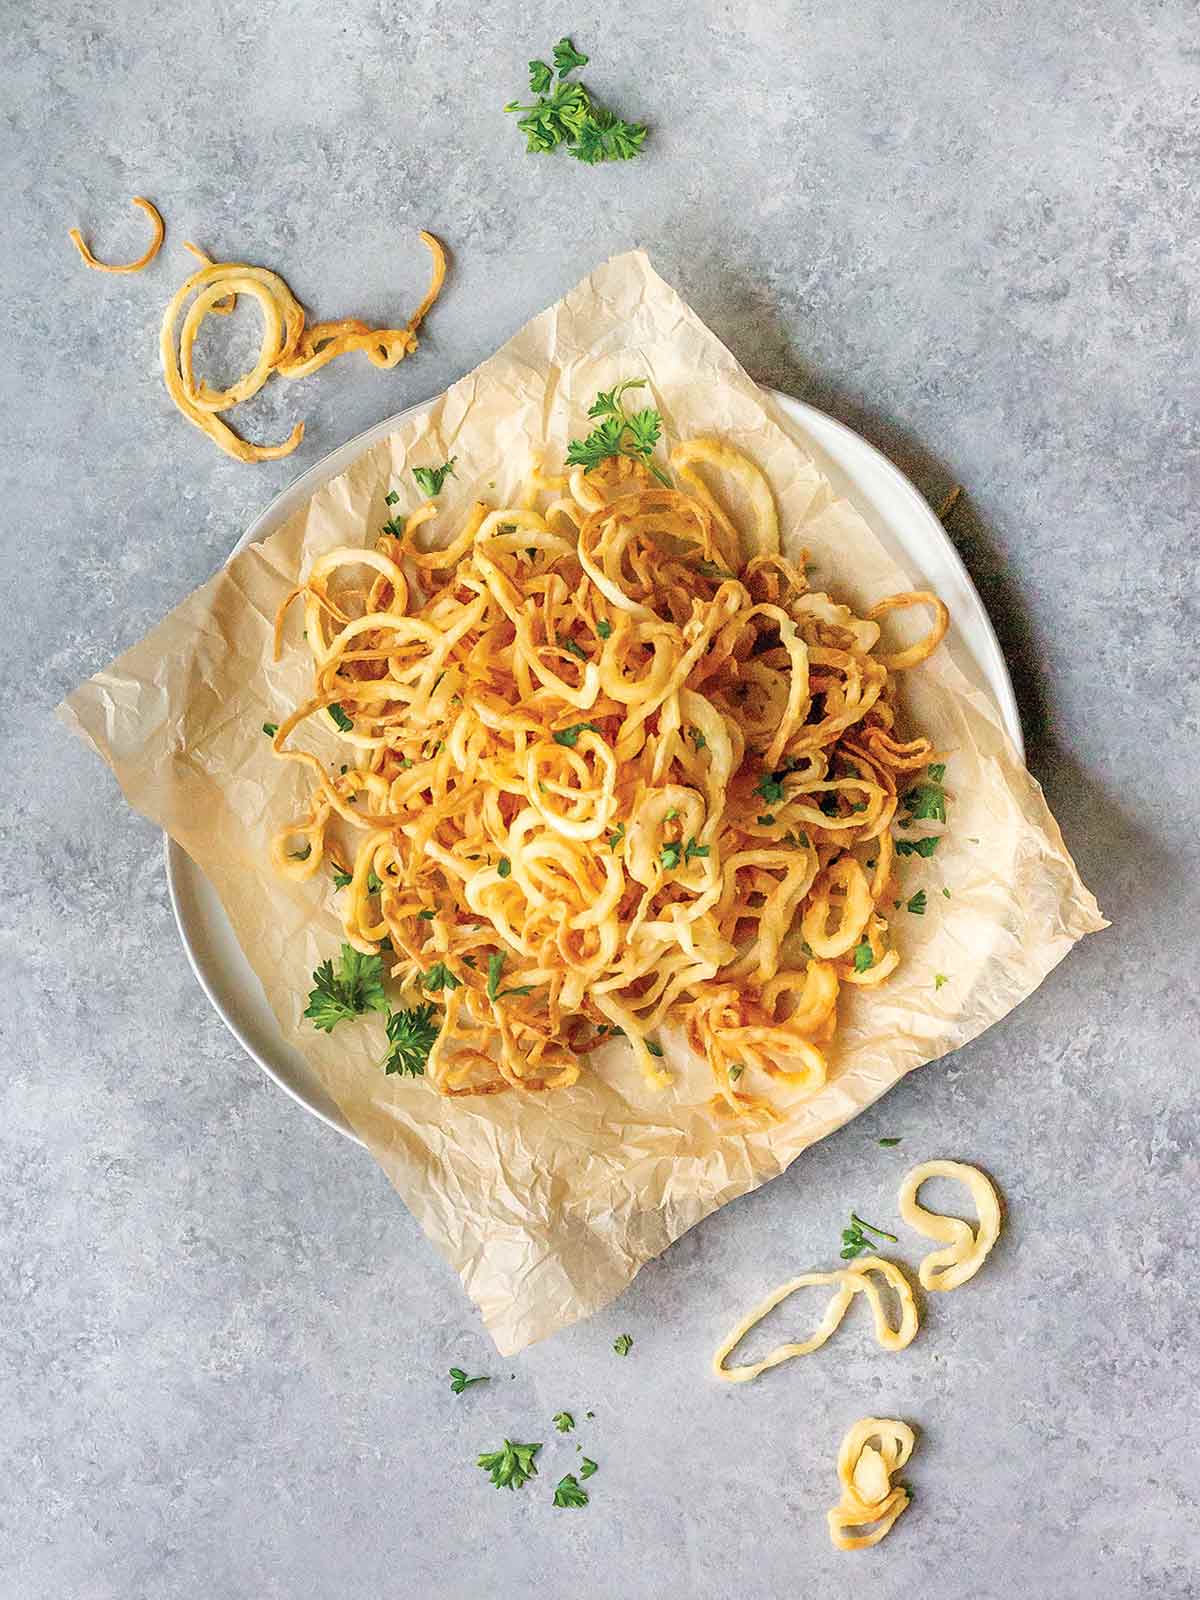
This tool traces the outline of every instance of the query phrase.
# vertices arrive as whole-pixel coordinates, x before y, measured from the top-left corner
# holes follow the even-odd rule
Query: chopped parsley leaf
[[[501,1450],[481,1454],[477,1459],[477,1465],[489,1475],[494,1486],[515,1489],[523,1486],[526,1481],[537,1473],[535,1457],[542,1447],[540,1443],[518,1443],[505,1439]]]
[[[571,1431],[575,1425],[573,1416],[569,1412],[562,1411],[554,1415],[553,1421],[555,1427],[560,1433],[565,1433]]]
[[[864,936],[853,952],[854,966],[856,973],[865,972],[874,966],[875,960],[870,941]]]
[[[607,640],[612,634],[612,624],[605,619],[599,619],[596,624],[596,631],[599,637],[603,640]]]
[[[452,457],[440,467],[420,467],[413,469],[413,478],[429,498],[436,497],[441,491],[447,476],[454,476],[456,457]]]
[[[329,716],[340,730],[344,732],[352,731],[354,725],[353,721],[339,703],[335,702],[326,708]]]
[[[909,856],[916,855],[927,859],[933,855],[937,848],[941,837],[935,834],[918,840],[897,840],[895,846],[897,856]]]
[[[554,1492],[553,1503],[557,1508],[583,1508],[589,1503],[589,1495],[579,1484],[574,1474],[567,1474],[557,1484]]]
[[[601,732],[598,726],[591,722],[582,722],[554,732],[552,737],[555,743],[568,748],[575,748],[581,731]]]
[[[919,890],[906,902],[906,909],[911,913],[917,915],[924,915],[926,908],[926,895],[924,890]]]
[[[482,1382],[490,1381],[489,1377],[485,1375],[470,1377],[461,1369],[452,1367],[449,1371],[451,1389],[453,1393],[459,1394],[472,1385]]]
[[[623,1357],[627,1356],[632,1346],[633,1342],[632,1336],[624,1332],[614,1341],[613,1348],[616,1353]]]
[[[503,953],[497,952],[488,957],[487,995],[490,1000],[498,1001],[508,996],[524,996],[532,993],[532,986],[512,987],[500,990],[498,986],[506,959]]]
[[[935,991],[939,990],[943,986],[949,981],[947,975],[938,972],[935,976]]]
[[[262,725],[262,733],[268,737],[273,739],[278,731],[278,725],[274,723],[264,722]]]
[[[421,985],[427,992],[436,993],[446,990],[453,991],[462,986],[460,981],[450,970],[443,961],[439,961],[423,975]]]
[[[497,870],[498,876],[502,879],[507,879],[511,873],[511,863],[508,857],[501,857],[497,865]]]

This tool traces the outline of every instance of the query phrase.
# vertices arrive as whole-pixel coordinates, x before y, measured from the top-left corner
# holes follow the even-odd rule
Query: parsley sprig
[[[866,1222],[851,1212],[851,1226],[843,1231],[840,1255],[842,1259],[853,1259],[865,1251],[877,1248],[876,1242],[866,1236],[865,1230],[891,1242],[896,1242],[896,1236]]]
[[[631,159],[640,153],[647,134],[645,124],[627,122],[593,101],[587,89],[577,81],[567,81],[570,73],[588,64],[589,58],[575,49],[569,37],[562,38],[553,48],[554,69],[539,58],[529,61],[529,90],[536,98],[531,105],[513,101],[505,106],[505,112],[518,114],[518,126],[525,135],[528,153],[550,153],[562,145],[572,156],[588,164]],[[554,84],[555,70],[560,81]]]
[[[494,1487],[514,1489],[522,1487],[529,1478],[538,1473],[534,1457],[542,1447],[540,1443],[518,1443],[505,1439],[501,1450],[480,1454],[476,1464],[489,1475]]]
[[[385,1075],[423,1076],[430,1052],[440,1032],[435,1005],[426,1003],[414,1008],[390,1013],[386,1026],[388,1049],[382,1064]]]
[[[339,1022],[370,1011],[385,1012],[390,1008],[382,985],[383,963],[381,956],[364,954],[343,943],[336,971],[331,959],[321,963],[313,974],[314,983],[304,1015],[320,1031],[330,1032]]]
[[[651,456],[662,435],[661,414],[652,407],[629,413],[625,412],[622,397],[626,391],[646,387],[646,379],[630,379],[616,385],[611,391],[598,393],[588,413],[589,418],[597,422],[597,426],[584,438],[569,441],[566,461],[568,466],[582,466],[590,472],[606,459],[623,456],[640,461],[667,487],[672,487],[670,478],[652,462]]]

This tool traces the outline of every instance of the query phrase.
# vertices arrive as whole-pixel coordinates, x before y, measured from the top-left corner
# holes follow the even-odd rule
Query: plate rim
[[[969,570],[930,504],[901,469],[875,445],[835,416],[770,386],[758,385],[762,392],[781,405],[786,414],[814,417],[875,458],[875,466],[926,523],[941,554],[975,596],[983,625],[986,661],[972,651],[986,679],[986,691],[995,702],[1002,724],[1024,761],[1025,747],[1015,691],[996,629]],[[186,870],[202,871],[168,833],[164,833],[164,861],[168,893],[178,935],[191,970],[214,1011],[247,1055],[292,1101],[336,1132],[362,1147],[365,1143],[338,1111],[331,1112],[307,1098],[260,1052],[224,1004],[202,964],[187,927],[180,873]],[[225,565],[249,545],[270,536],[293,510],[345,469],[353,459],[393,431],[403,421],[431,407],[440,396],[434,396],[401,409],[334,447],[278,492],[247,527],[226,556]]]

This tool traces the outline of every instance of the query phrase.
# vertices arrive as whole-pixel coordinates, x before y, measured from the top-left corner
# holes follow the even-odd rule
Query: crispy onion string
[[[858,1262],[853,1266],[827,1273],[806,1273],[774,1289],[737,1324],[714,1354],[711,1365],[715,1376],[730,1382],[746,1382],[792,1358],[810,1353],[821,1347],[839,1327],[856,1293],[864,1293],[872,1309],[877,1340],[887,1351],[898,1351],[910,1345],[918,1329],[918,1316],[912,1290],[906,1277],[895,1264],[874,1256]],[[745,1335],[771,1311],[801,1287],[837,1285],[816,1330],[806,1341],[784,1343],[757,1362],[731,1368],[725,1361]],[[877,1272],[896,1293],[901,1316],[895,1328],[890,1324],[880,1291],[870,1277]]]
[[[92,269],[111,274],[130,274],[142,271],[158,254],[165,236],[165,227],[161,215],[153,204],[143,197],[134,196],[131,203],[144,211],[150,217],[153,230],[153,237],[145,252],[133,262],[121,264],[113,264],[102,262],[93,255],[79,228],[72,228],[68,234],[86,265]]]
[[[810,1094],[826,1082],[841,985],[884,981],[899,961],[889,930],[894,884],[890,828],[906,776],[934,755],[928,740],[898,738],[894,679],[875,654],[880,628],[808,587],[804,569],[780,554],[777,513],[767,480],[753,463],[717,440],[681,444],[671,458],[689,491],[664,488],[627,456],[556,477],[537,464],[513,505],[474,504],[446,528],[439,502],[427,501],[367,550],[341,546],[318,557],[276,617],[276,654],[284,647],[290,601],[301,598],[314,682],[307,700],[281,719],[273,748],[313,772],[310,812],[276,836],[275,862],[297,877],[324,854],[353,864],[339,905],[348,942],[367,953],[390,941],[393,977],[439,1007],[443,1023],[428,1074],[445,1095],[552,1089],[574,1081],[592,1049],[623,1033],[649,1085],[669,1084],[657,1031],[674,1021],[713,1072],[713,1109],[737,1116],[779,1114],[766,1091]],[[265,312],[259,361],[241,382],[219,395],[193,380],[189,336],[174,367],[174,337],[164,333],[164,365],[197,427],[222,427],[214,410],[319,343],[281,282],[257,269],[205,267],[184,286],[167,320],[198,290],[185,334],[227,293],[251,293]],[[839,1296],[865,1292],[881,1318],[874,1282],[862,1269],[834,1276]],[[320,730],[324,754],[291,742],[299,730]],[[301,833],[313,854],[294,864]]]
[[[919,1266],[919,1277],[923,1288],[932,1291],[946,1291],[956,1288],[973,1277],[996,1242],[1001,1228],[1001,1212],[999,1198],[989,1179],[979,1169],[960,1162],[933,1160],[913,1169],[904,1177],[899,1196],[899,1211],[904,1221],[925,1236],[943,1242],[947,1248],[928,1253]],[[936,1177],[953,1179],[966,1186],[975,1203],[979,1219],[977,1230],[961,1219],[928,1211],[917,1202],[917,1193],[923,1182]]]
[[[892,1476],[906,1464],[916,1443],[912,1429],[900,1420],[869,1418],[860,1419],[847,1433],[839,1451],[837,1471],[842,1493],[839,1503],[826,1514],[833,1546],[844,1551],[872,1547],[884,1538],[911,1501],[904,1485],[892,1486]],[[861,1533],[848,1533],[853,1528],[869,1530]]]
[[[356,319],[307,324],[304,310],[279,274],[237,262],[213,262],[191,242],[184,245],[205,264],[185,281],[167,306],[160,332],[160,355],[166,388],[179,410],[229,455],[246,463],[278,459],[296,450],[304,435],[304,422],[297,422],[286,441],[263,447],[242,439],[217,414],[256,395],[274,373],[290,380],[307,376],[341,355],[360,349],[375,366],[389,369],[417,348],[416,330],[440,292],[446,269],[445,250],[434,236],[424,231],[420,235],[434,260],[430,285],[418,309],[402,329],[378,329]],[[264,323],[255,364],[227,390],[217,391],[193,375],[193,348],[204,319],[211,314],[225,315],[234,309],[239,295],[250,295],[258,303]],[[182,313],[183,322],[176,345],[176,326]],[[133,266],[106,270],[135,271]]]

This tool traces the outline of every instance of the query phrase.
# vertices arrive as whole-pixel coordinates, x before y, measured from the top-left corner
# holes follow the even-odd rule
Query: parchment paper
[[[667,1092],[649,1090],[621,1044],[593,1054],[578,1086],[548,1095],[443,1100],[426,1081],[382,1075],[383,1021],[373,1016],[319,1035],[302,1018],[314,967],[341,945],[330,878],[295,885],[274,879],[266,857],[270,833],[301,806],[303,781],[295,764],[276,762],[260,729],[304,697],[311,674],[296,608],[283,663],[270,664],[271,626],[278,602],[315,555],[339,543],[369,543],[392,512],[383,498],[395,486],[401,513],[420,502],[410,468],[458,458],[439,503],[445,539],[475,496],[509,504],[536,453],[555,468],[597,391],[639,373],[647,377],[669,441],[714,432],[751,455],[771,479],[788,548],[809,547],[816,587],[859,608],[912,585],[849,503],[837,499],[784,417],[637,251],[611,259],[438,399],[427,416],[404,424],[323,489],[270,540],[248,548],[129,651],[70,695],[59,714],[110,763],[130,803],[169,832],[211,878],[288,1041],[300,1048],[430,1237],[458,1271],[502,1354],[510,1354],[596,1310],[622,1291],[643,1264],[714,1209],[782,1171],[807,1147],[856,1115],[908,1072],[972,1039],[1028,995],[1082,935],[1107,925],[1079,878],[1052,816],[985,697],[971,687],[945,647],[905,679],[911,718],[948,756],[949,832],[934,858],[900,863],[905,895],[926,888],[928,912],[894,920],[903,963],[882,989],[845,994],[829,1084],[775,1126],[742,1128],[708,1114],[709,1072],[668,1029],[661,1037],[677,1081]],[[310,746],[332,761],[346,756],[308,723]]]

